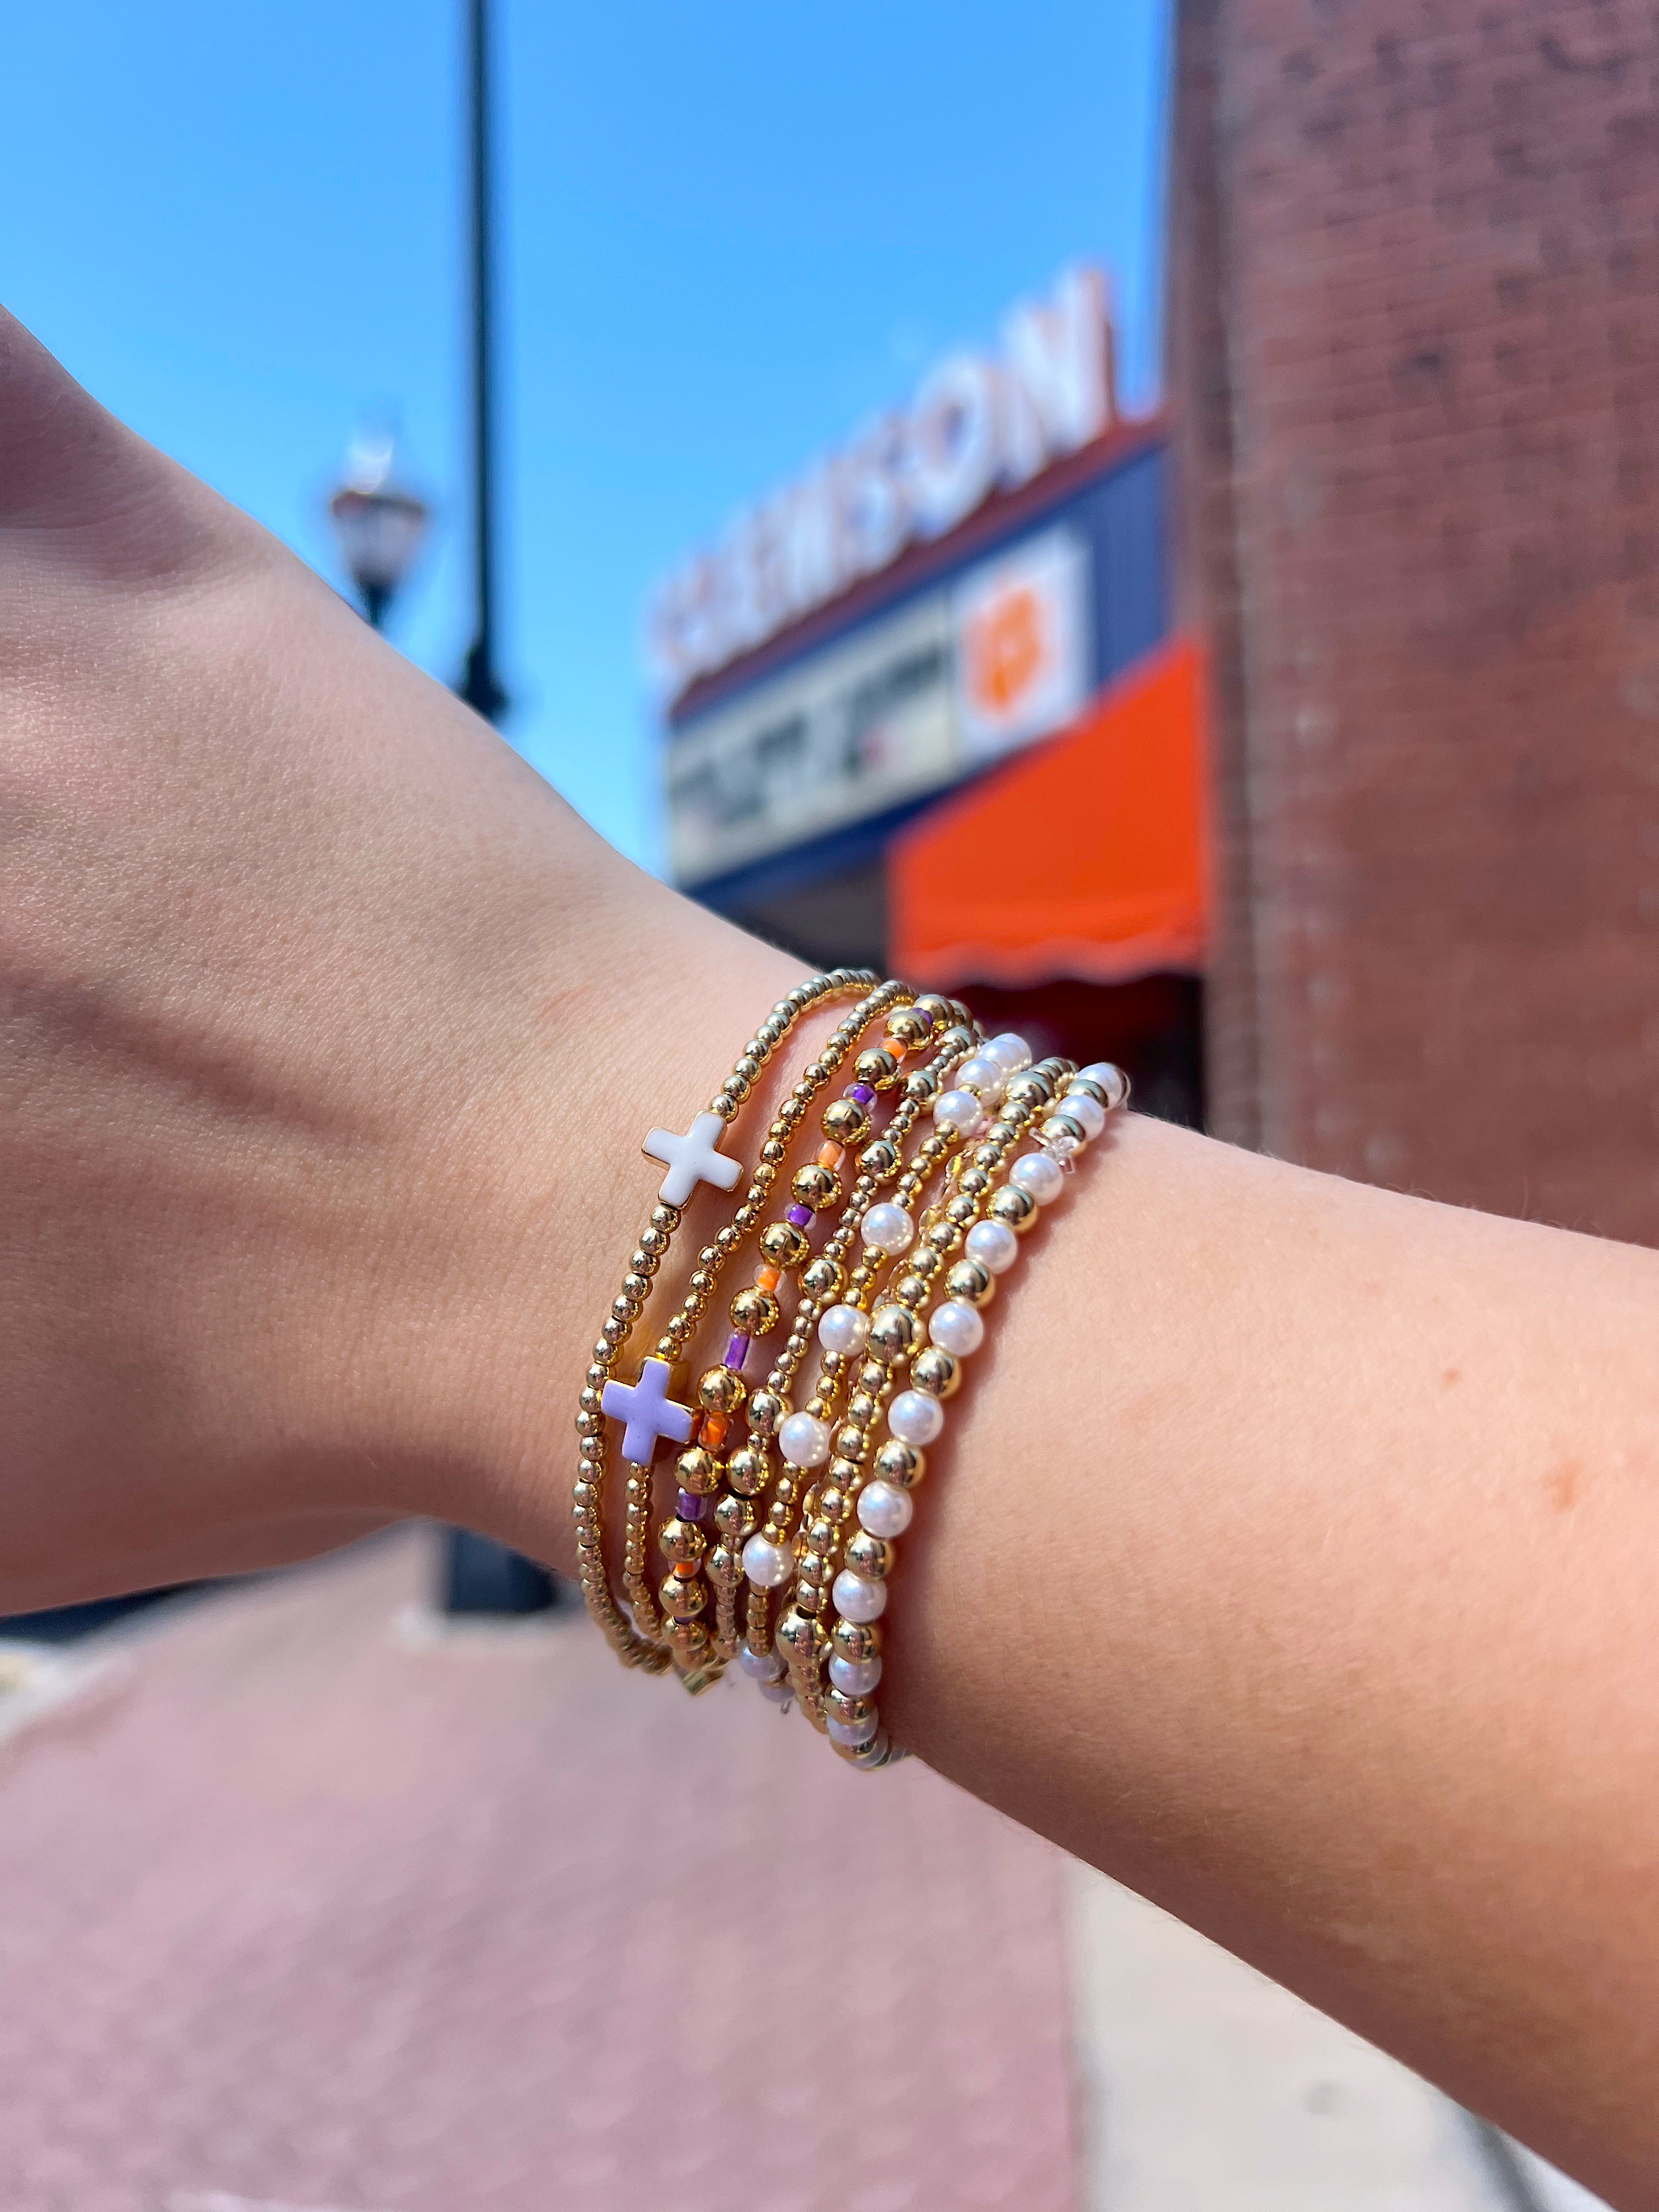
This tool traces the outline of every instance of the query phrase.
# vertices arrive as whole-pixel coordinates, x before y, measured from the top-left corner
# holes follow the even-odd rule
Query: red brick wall
[[[1212,1121],[1220,1133],[1314,1164],[1491,1207],[1659,1243],[1659,9],[1640,0],[1180,0],[1177,21],[1170,377],[1178,413],[1182,592],[1213,653],[1222,917],[1210,996]]]

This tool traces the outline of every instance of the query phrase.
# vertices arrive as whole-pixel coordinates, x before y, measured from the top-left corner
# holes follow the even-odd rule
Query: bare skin
[[[697,1110],[795,967],[631,870],[453,699],[406,666],[280,547],[102,414],[14,324],[0,328],[0,1382],[7,1508],[0,1607],[15,1609],[301,1555],[410,1511],[466,1522],[568,1567],[569,1422],[583,1359],[650,1196],[639,1130]],[[1407,2059],[1625,2207],[1659,2205],[1658,1690],[1648,1615],[1659,1547],[1659,1257],[1341,1184],[1131,1118],[1091,1158],[1066,1206],[1036,1233],[930,1478],[892,1618],[884,1705],[899,1737],[965,1786],[1162,1902]]]

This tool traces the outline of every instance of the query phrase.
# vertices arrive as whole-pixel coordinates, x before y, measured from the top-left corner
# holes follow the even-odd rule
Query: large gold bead
[[[878,1623],[860,1624],[838,1619],[830,1635],[830,1644],[835,1655],[854,1665],[861,1664],[880,1655],[882,1645],[880,1627]]]
[[[781,1649],[810,1663],[828,1639],[820,1624],[796,1606],[792,1605],[784,1611],[777,1626],[775,1641]]]
[[[763,1437],[772,1436],[790,1411],[789,1403],[781,1394],[769,1389],[763,1389],[755,1392],[750,1400],[748,1419],[751,1435]]]
[[[956,1358],[939,1346],[930,1344],[915,1355],[910,1365],[910,1379],[915,1387],[939,1399],[950,1398],[960,1388],[961,1367]]]
[[[786,1219],[769,1224],[760,1237],[760,1249],[767,1260],[779,1267],[794,1267],[806,1255],[809,1247],[805,1231]]]
[[[891,1088],[897,1080],[899,1070],[897,1060],[894,1054],[882,1048],[872,1048],[860,1054],[855,1064],[855,1075],[858,1081],[882,1091]]]
[[[848,1542],[845,1553],[846,1564],[854,1573],[878,1580],[885,1577],[897,1556],[890,1541],[861,1528]]]
[[[1006,1185],[994,1194],[986,1210],[989,1218],[1000,1221],[1023,1234],[1033,1225],[1037,1217],[1037,1204],[1024,1190],[1015,1185]]]
[[[708,1586],[701,1577],[684,1577],[670,1575],[661,1584],[659,1592],[659,1601],[665,1613],[673,1620],[686,1621],[695,1620],[707,1607]]]
[[[921,1334],[921,1325],[915,1313],[898,1303],[880,1304],[872,1315],[867,1344],[874,1356],[889,1362],[908,1356]]]
[[[889,1176],[896,1170],[899,1157],[896,1147],[886,1138],[879,1138],[866,1146],[859,1157],[859,1165],[863,1170],[882,1180]]]
[[[822,1119],[822,1127],[827,1138],[844,1146],[850,1146],[861,1141],[870,1128],[871,1118],[867,1108],[855,1098],[842,1097],[833,1101],[825,1108]]]
[[[931,1035],[933,1024],[925,1013],[920,1013],[913,1005],[899,1007],[887,1016],[884,1026],[887,1037],[908,1050],[923,1044]]]
[[[746,1386],[740,1376],[732,1370],[724,1366],[714,1366],[705,1371],[698,1383],[698,1396],[702,1406],[710,1412],[730,1414],[741,1406],[747,1394]]]
[[[738,1291],[731,1301],[730,1316],[733,1328],[739,1334],[753,1337],[765,1336],[777,1327],[781,1316],[779,1303],[775,1297],[756,1285],[750,1285]]]
[[[833,1297],[841,1289],[844,1279],[843,1271],[839,1262],[821,1253],[803,1269],[800,1279],[803,1291],[812,1298]]]
[[[916,1487],[925,1477],[927,1468],[925,1454],[921,1448],[890,1437],[882,1443],[875,1456],[874,1468],[878,1476],[896,1486],[908,1489]]]
[[[693,1563],[702,1559],[708,1540],[702,1528],[696,1522],[673,1518],[666,1522],[659,1532],[659,1545],[664,1557],[673,1565]]]
[[[756,1515],[749,1498],[740,1493],[732,1492],[721,1498],[714,1510],[714,1523],[721,1536],[732,1544],[740,1543],[754,1528]]]
[[[976,1219],[979,1210],[977,1202],[974,1198],[963,1194],[957,1194],[951,1199],[944,1209],[946,1221],[957,1229],[964,1229]]]
[[[726,1463],[726,1474],[732,1491],[744,1498],[753,1498],[763,1486],[768,1476],[768,1461],[763,1452],[750,1445],[740,1447],[731,1454]]]
[[[823,1211],[834,1206],[843,1195],[841,1177],[831,1169],[817,1162],[799,1169],[792,1178],[791,1189],[797,1202],[817,1212]]]
[[[678,1455],[675,1465],[676,1480],[679,1486],[692,1494],[702,1495],[710,1492],[717,1486],[720,1477],[720,1463],[704,1446],[694,1445]]]
[[[743,1574],[739,1551],[726,1544],[719,1544],[708,1553],[704,1568],[710,1580],[717,1588],[728,1589],[735,1587]]]
[[[948,1297],[979,1307],[988,1304],[995,1294],[996,1278],[975,1261],[963,1259],[951,1267],[945,1276],[944,1287]]]

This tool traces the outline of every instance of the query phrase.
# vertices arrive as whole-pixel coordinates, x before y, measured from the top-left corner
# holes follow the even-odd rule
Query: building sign
[[[1019,304],[1006,319],[997,354],[958,353],[938,365],[907,410],[883,417],[804,478],[741,515],[720,544],[690,561],[665,582],[649,617],[651,657],[671,694],[738,655],[896,557],[909,544],[948,532],[995,491],[1027,482],[1049,462],[1086,444],[1109,428],[1113,416],[1110,334],[1103,278],[1082,266],[1066,272],[1047,301]]]
[[[1056,525],[827,647],[684,725],[670,743],[668,793],[672,870],[677,881],[693,884],[828,834],[954,782],[983,762],[1050,733],[1078,712],[1088,694],[1094,652],[1089,622],[1090,550],[1084,538]]]

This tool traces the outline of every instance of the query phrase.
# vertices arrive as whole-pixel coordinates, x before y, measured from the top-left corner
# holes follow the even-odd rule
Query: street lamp
[[[425,538],[430,520],[429,508],[412,490],[397,482],[395,441],[388,429],[365,430],[358,432],[349,449],[343,480],[329,501],[329,511],[344,564],[371,627],[381,629],[391,600],[406,577]]]

